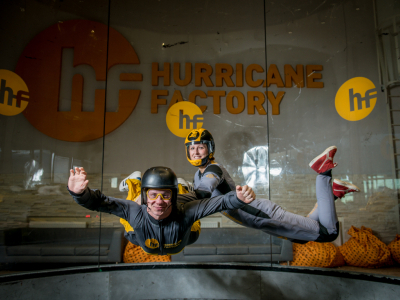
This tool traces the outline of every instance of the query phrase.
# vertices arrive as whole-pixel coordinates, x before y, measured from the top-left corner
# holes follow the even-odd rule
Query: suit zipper
[[[160,239],[160,246],[159,244],[161,255],[164,255],[163,250],[163,237],[162,233],[163,229],[162,222],[160,222],[159,225],[160,231],[159,229]]]

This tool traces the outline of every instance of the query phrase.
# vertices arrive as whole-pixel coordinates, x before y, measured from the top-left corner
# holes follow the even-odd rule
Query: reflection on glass
[[[279,162],[274,159],[273,158],[270,162],[270,174],[273,176],[278,176],[280,175],[282,171],[282,167],[280,166]]]
[[[43,175],[43,169],[39,169],[34,175],[33,173],[32,181],[35,182],[40,182]]]
[[[25,177],[24,186],[25,190],[33,189],[35,185],[40,184],[43,174],[43,168],[40,168],[39,162],[35,160],[31,160],[31,161],[25,163]]]
[[[117,188],[118,186],[118,177],[113,177],[115,178],[111,178],[111,188]]]
[[[268,177],[268,146],[256,146],[245,152],[243,156],[242,171],[246,184],[254,189],[256,193],[260,193],[266,194],[268,191],[268,184],[269,186]]]
[[[68,181],[68,175],[69,177],[68,171],[70,167],[70,160],[68,157],[64,157],[58,156],[56,154],[54,161],[54,183],[64,183]]]

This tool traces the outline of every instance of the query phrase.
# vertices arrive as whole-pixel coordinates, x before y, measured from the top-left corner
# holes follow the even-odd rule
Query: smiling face
[[[172,208],[172,201],[171,199],[172,195],[172,191],[168,189],[169,190],[161,189],[149,189],[147,192],[147,205],[148,209],[147,210],[150,215],[157,220],[160,220],[168,217],[171,212]]]
[[[195,144],[189,146],[189,151],[190,159],[193,160],[203,159],[203,158],[207,157],[208,153],[208,149],[206,145],[204,144]]]

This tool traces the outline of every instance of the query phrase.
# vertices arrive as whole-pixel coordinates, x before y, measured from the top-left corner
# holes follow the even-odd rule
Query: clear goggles
[[[155,200],[160,196],[162,200],[171,200],[172,196],[172,190],[168,189],[156,189],[158,190],[153,189],[149,189],[146,193],[149,200]]]

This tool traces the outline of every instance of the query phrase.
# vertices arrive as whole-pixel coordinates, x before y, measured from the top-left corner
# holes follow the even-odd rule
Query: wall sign
[[[8,116],[13,116],[19,114],[25,110],[28,105],[29,95],[29,91],[27,86],[23,79],[15,73],[8,70],[0,69],[0,114]]]
[[[36,129],[53,138],[66,141],[79,142],[94,140],[103,136],[103,129],[106,135],[119,127],[130,115],[137,105],[141,91],[137,89],[119,89],[118,109],[113,112],[105,112],[105,92],[104,85],[108,71],[114,66],[124,64],[140,64],[137,54],[129,42],[117,31],[101,23],[85,20],[70,20],[59,22],[44,30],[32,39],[23,51],[17,64],[15,72],[29,85],[29,106],[27,106],[28,89],[18,87],[20,93],[14,94],[16,102],[10,106],[11,99],[7,97],[8,109],[13,105],[15,112],[20,111]],[[322,75],[323,65],[284,65],[284,73],[281,74],[277,66],[272,63],[265,72],[261,65],[253,64],[246,66],[238,63],[234,66],[223,63],[212,65],[204,63],[185,63],[184,70],[181,75],[180,63],[161,63],[153,62],[151,68],[151,78],[146,79],[152,87],[170,86],[172,82],[178,87],[184,87],[192,83],[199,88],[189,93],[188,100],[194,105],[198,99],[212,99],[212,112],[220,115],[222,102],[226,107],[227,111],[232,114],[242,113],[266,115],[266,100],[271,103],[273,116],[281,113],[279,106],[284,96],[284,91],[273,92],[264,90],[272,84],[279,88],[290,88],[294,85],[299,88],[323,88]],[[167,123],[171,131],[178,136],[185,137],[183,124],[196,127],[202,120],[201,114],[207,109],[207,105],[200,105],[200,111],[186,113],[187,105],[177,111],[171,110],[168,118],[175,121]],[[157,114],[160,105],[166,105],[170,108],[178,102],[184,102],[182,92],[177,88],[171,96],[167,89],[154,89],[151,93],[151,108],[149,113]],[[83,111],[83,94],[88,89],[93,89],[93,98],[86,101],[94,101],[94,111]],[[62,83],[67,75],[69,81],[67,88],[69,96],[67,109],[60,105]],[[120,73],[118,81],[144,81],[141,73]],[[9,83],[2,81],[0,95],[5,103],[5,96]],[[245,86],[249,87],[245,93],[235,90],[226,91],[224,87],[233,88],[240,88]],[[72,51],[71,59],[66,65],[64,56],[65,51]],[[90,69],[93,75],[82,75],[82,65]],[[85,85],[89,78],[95,84]],[[103,88],[98,88],[98,83],[103,84]],[[69,72],[64,71],[64,64]],[[109,34],[107,46],[107,34],[109,29]]]
[[[371,113],[375,106],[377,99],[377,89],[371,80],[367,78],[361,77],[355,77],[345,82],[339,89],[336,95],[335,100],[335,106],[338,113],[341,117],[347,120],[352,121],[357,121],[362,119],[366,117]]]
[[[177,103],[170,107],[167,113],[166,118],[166,122],[168,127],[171,132],[177,136],[184,138],[194,129],[198,129],[202,128],[204,118],[202,111],[196,104],[186,101],[182,101]]]
[[[257,64],[251,64],[244,69],[243,64],[236,64],[235,68],[229,64],[217,63],[214,67],[208,64],[202,63],[185,63],[185,74],[180,74],[180,63],[174,63],[172,69],[170,63],[164,63],[162,67],[157,63],[153,61],[152,68],[152,86],[159,86],[162,78],[164,86],[170,86],[172,79],[175,85],[183,87],[189,85],[192,81],[192,71],[194,68],[194,81],[196,87],[223,87],[223,82],[228,87],[243,87],[245,82],[249,88],[262,88],[259,90],[250,90],[245,94],[236,90],[231,91],[228,93],[222,89],[220,90],[209,90],[207,93],[202,90],[195,90],[190,93],[188,99],[190,102],[195,103],[198,98],[206,99],[211,98],[213,102],[213,114],[221,114],[221,99],[225,98],[226,107],[228,112],[232,114],[238,114],[243,112],[247,108],[247,114],[253,114],[257,111],[258,114],[263,115],[267,114],[264,108],[265,98],[271,103],[273,116],[280,114],[279,106],[284,96],[285,91],[279,91],[276,95],[271,91],[265,92],[265,88],[274,85],[280,88],[291,88],[294,84],[299,88],[323,88],[325,83],[316,80],[322,79],[322,74],[319,72],[323,70],[323,65],[306,65],[305,71],[303,65],[297,65],[296,70],[290,65],[284,65],[284,76],[281,76],[277,66],[274,63],[269,66],[265,80],[260,78],[255,80],[253,75],[256,73],[264,74],[264,68]],[[161,90],[152,90],[151,105],[151,113],[155,114],[158,113],[158,105],[168,105],[168,96],[169,100],[169,108],[176,103],[183,100],[180,90],[175,90],[173,95],[170,97],[168,90],[163,89]],[[203,112],[208,108],[204,105],[200,107]]]
[[[16,66],[16,73],[22,77],[30,88],[30,105],[23,112],[28,121],[37,129],[43,133],[56,139],[75,142],[89,141],[103,136],[105,101],[105,89],[95,89],[94,111],[82,111],[84,80],[83,76],[79,74],[73,75],[72,84],[71,111],[59,111],[60,82],[63,48],[73,48],[74,54],[72,68],[82,65],[87,65],[94,69],[96,80],[105,82],[106,78],[107,44],[107,35],[108,27],[100,23],[86,20],[70,20],[68,21],[60,22],[46,29],[33,38],[25,48]],[[140,64],[139,59],[130,43],[119,33],[111,27],[109,33],[108,65],[107,70],[118,64]],[[140,90],[119,90],[119,109],[115,112],[106,112],[105,135],[118,128],[130,115],[138,102]],[[120,81],[142,81],[142,74],[121,73],[119,77]]]

